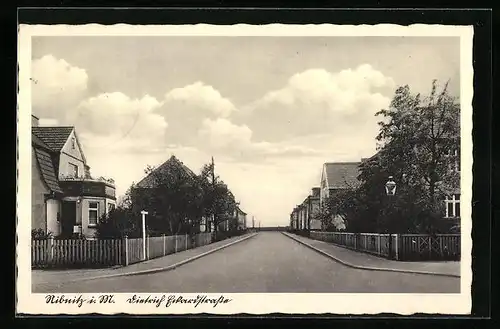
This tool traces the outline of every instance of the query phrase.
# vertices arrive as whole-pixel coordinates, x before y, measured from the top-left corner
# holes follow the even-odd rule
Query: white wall
[[[85,175],[85,163],[82,152],[79,147],[75,139],[75,149],[72,148],[72,140],[75,136],[73,131],[66,143],[61,150],[59,168],[59,177],[68,175],[72,173],[69,163],[78,166],[78,175],[82,177]]]
[[[46,206],[47,216],[46,214],[47,222],[47,232],[51,232],[55,236],[59,235],[61,232],[61,226],[57,216],[60,211],[61,207],[60,202],[61,201],[50,199],[46,201],[47,205]]]
[[[98,219],[107,211],[106,204],[106,199],[102,198],[94,197],[84,197],[80,204],[81,215],[82,221],[81,220],[82,226],[82,233],[86,236],[93,237],[96,232],[96,227],[92,226],[89,226],[89,202],[98,202],[99,208]]]
[[[78,168],[78,176],[82,178],[85,174],[84,164],[83,160],[79,159],[76,159],[66,154],[62,153],[60,154],[59,173],[59,178],[73,174],[72,169],[71,167],[70,169],[70,163],[77,166]]]
[[[321,221],[319,220],[313,220],[312,218],[311,223],[311,230],[321,230],[322,226],[321,228]]]

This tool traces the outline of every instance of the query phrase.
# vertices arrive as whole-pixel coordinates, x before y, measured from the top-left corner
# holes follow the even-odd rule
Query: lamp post
[[[148,213],[148,212],[143,210],[142,212],[141,210],[142,220],[142,230],[143,250],[143,260],[147,259],[146,258],[146,228],[145,224],[146,216]]]
[[[397,186],[394,180],[393,181],[393,176],[389,176],[388,180],[385,185],[385,188],[386,194],[390,201],[389,202],[392,209],[392,204],[393,198],[395,195]],[[390,228],[391,221],[389,220],[388,223],[387,222],[389,229],[388,227],[389,238],[388,236],[389,241],[388,246],[389,247],[388,256],[389,259],[392,259],[392,241],[391,226]],[[389,213],[389,219],[392,217],[390,217],[391,213]]]

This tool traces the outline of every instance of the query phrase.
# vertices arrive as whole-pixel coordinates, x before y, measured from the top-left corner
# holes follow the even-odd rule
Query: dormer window
[[[79,176],[78,167],[77,165],[70,163],[68,163],[69,169],[69,173],[68,173],[70,177],[77,178]]]

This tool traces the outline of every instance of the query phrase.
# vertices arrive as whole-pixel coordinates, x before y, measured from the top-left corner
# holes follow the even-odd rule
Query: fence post
[[[188,234],[185,234],[185,250],[188,250]]]
[[[124,265],[127,266],[129,265],[128,252],[128,237],[129,236],[125,235],[122,240],[122,246],[123,248],[122,252],[124,257]]]
[[[166,238],[165,234],[162,234],[163,240],[163,256],[167,255],[166,254]]]
[[[177,253],[178,247],[178,236],[176,235],[174,235],[175,245],[175,253]]]
[[[379,234],[377,235],[378,239],[377,238],[378,242],[378,246],[377,247],[378,251],[378,255],[381,255],[381,235]],[[389,240],[391,237],[391,235],[389,235]],[[389,249],[389,256],[391,252]],[[389,245],[390,247],[390,244]]]
[[[150,237],[148,234],[146,237],[147,244],[146,253],[146,259],[148,260],[150,259],[149,255],[150,257]]]
[[[428,237],[429,253],[429,260],[433,259],[432,258],[432,236],[430,236]]]
[[[399,242],[398,240],[399,234],[395,234],[395,260],[399,260]]]
[[[48,265],[52,265],[52,264],[54,261],[54,237],[52,236],[50,236],[48,240],[48,259],[47,261]]]

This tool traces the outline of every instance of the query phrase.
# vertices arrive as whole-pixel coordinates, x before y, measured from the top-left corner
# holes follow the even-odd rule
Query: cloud
[[[56,119],[54,119],[40,118],[38,124],[41,126],[57,126],[59,123],[60,122]]]
[[[49,118],[53,119],[61,117],[61,113],[69,110],[79,103],[86,94],[87,90],[88,76],[86,70],[72,65],[62,59],[58,59],[51,55],[46,55],[38,59],[33,60],[32,65],[32,81],[31,85],[32,95],[32,112],[39,117]]]
[[[296,137],[328,132],[333,135],[345,130],[345,126],[355,129],[359,128],[358,123],[376,125],[375,112],[388,105],[394,84],[393,80],[368,65],[362,65],[353,70],[349,69],[333,74],[323,69],[312,69],[293,75],[283,88],[269,92],[261,98],[246,106],[235,117],[236,122],[244,122],[253,130],[255,140],[272,142],[281,141]]]
[[[112,93],[105,93],[84,100],[73,111],[68,114],[70,121],[74,123],[79,134],[89,147],[114,152],[121,150],[135,151],[148,150],[152,152],[163,145],[165,129],[169,126],[161,115],[153,112],[161,104],[154,98],[147,95],[139,99],[132,99],[120,92]]]
[[[197,132],[202,126],[203,120],[208,119],[224,118],[228,116],[237,109],[230,100],[224,97],[213,87],[200,82],[195,83],[179,88],[172,89],[165,94],[160,106],[156,112],[161,115],[170,123],[171,123],[165,134],[165,139],[168,144],[176,144],[191,145],[196,142],[197,136]]]
[[[174,103],[176,102],[181,103],[192,111],[195,110],[205,114],[212,114],[218,117],[227,117],[236,109],[229,99],[223,97],[216,89],[201,82],[196,82],[181,88],[174,88],[165,95],[165,103]]]
[[[202,126],[198,133],[199,141],[198,139],[199,146],[214,153],[223,155],[232,160],[251,162],[254,161],[261,161],[274,158],[311,156],[319,154],[315,150],[295,145],[280,144],[276,144],[265,142],[254,142],[252,139],[252,132],[248,126],[244,125],[237,125],[226,119],[219,118],[215,120],[207,119],[203,121]]]

